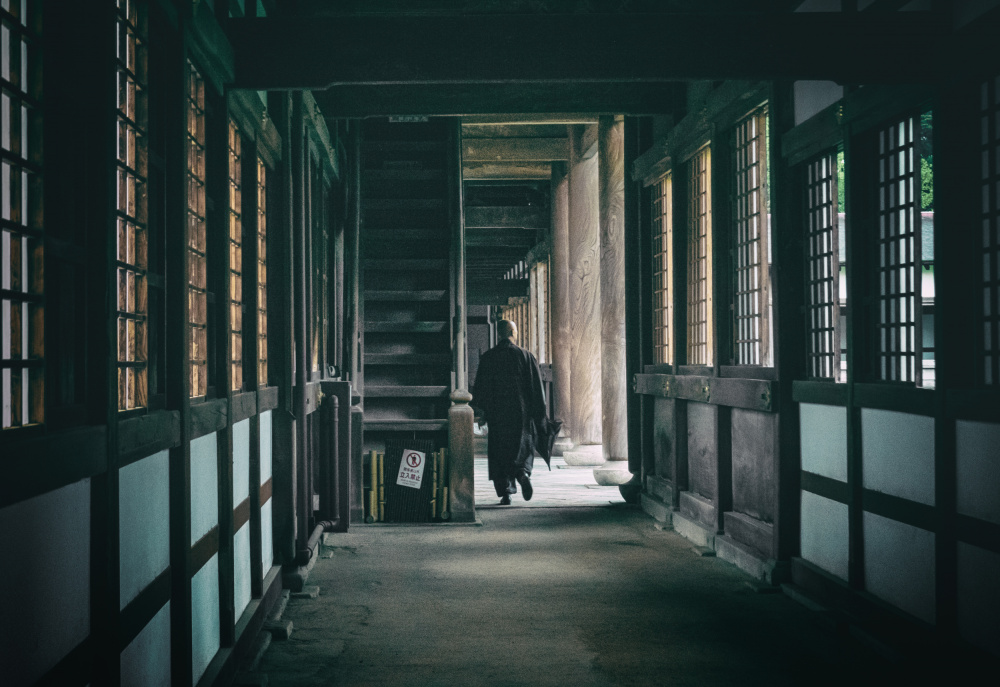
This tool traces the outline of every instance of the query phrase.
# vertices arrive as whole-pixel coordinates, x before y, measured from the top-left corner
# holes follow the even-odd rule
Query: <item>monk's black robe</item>
[[[504,340],[481,356],[473,389],[472,405],[481,410],[488,428],[488,457],[489,479],[493,481],[498,496],[517,492],[515,476],[522,470],[529,476],[533,465],[533,419],[537,426],[545,416],[545,400],[540,371],[536,358],[528,351]]]

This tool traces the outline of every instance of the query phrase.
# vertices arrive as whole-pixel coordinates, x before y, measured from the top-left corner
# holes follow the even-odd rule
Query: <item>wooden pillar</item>
[[[767,153],[771,166],[772,249],[774,253],[771,275],[773,291],[774,359],[778,385],[774,452],[775,468],[774,490],[776,509],[773,531],[773,550],[775,558],[784,566],[789,558],[799,554],[801,486],[799,415],[797,406],[792,397],[793,380],[806,378],[806,350],[805,295],[801,285],[805,282],[803,233],[801,229],[801,198],[805,197],[801,181],[780,156],[780,142],[783,134],[795,126],[791,83],[775,83],[769,100],[771,121],[770,148]]]
[[[600,274],[601,332],[601,361],[602,434],[605,463],[594,471],[596,482],[603,485],[620,485],[630,480],[632,476],[628,469],[628,428],[627,407],[625,299],[624,152],[624,118],[620,116],[601,116],[598,122]]]
[[[349,185],[348,204],[348,218],[345,230],[347,243],[345,259],[347,278],[346,304],[348,324],[345,328],[349,339],[345,344],[345,351],[350,357],[350,378],[355,392],[361,394],[363,390],[363,365],[361,359],[362,314],[361,309],[363,304],[360,291],[360,276],[361,262],[360,255],[361,151],[361,121],[357,120],[351,123],[350,139],[350,169],[347,176]]]
[[[461,123],[455,117],[450,124],[451,128],[448,139],[452,151],[448,156],[450,182],[448,186],[449,214],[452,238],[452,253],[453,357],[454,374],[453,385],[454,390],[468,391],[467,319],[465,232],[463,206]]]
[[[295,558],[294,536],[294,511],[295,507],[292,396],[293,391],[292,360],[293,337],[292,324],[291,206],[291,117],[290,94],[284,92],[269,94],[269,108],[282,139],[282,163],[276,167],[274,176],[273,211],[269,217],[269,293],[268,324],[269,374],[279,390],[279,407],[273,417],[273,528],[275,552],[279,563],[290,564]]]
[[[570,347],[571,423],[577,448],[564,454],[567,463],[575,465],[603,465],[601,407],[601,352],[599,202],[598,160],[596,154],[597,143],[584,127],[575,127],[571,136],[571,167],[569,173],[569,255]]]
[[[569,179],[564,163],[554,163],[552,167],[552,202],[550,279],[551,289],[552,354],[553,376],[553,402],[555,417],[564,421],[562,434],[572,442],[573,432],[571,406],[571,346],[570,342],[571,334],[569,283]]]

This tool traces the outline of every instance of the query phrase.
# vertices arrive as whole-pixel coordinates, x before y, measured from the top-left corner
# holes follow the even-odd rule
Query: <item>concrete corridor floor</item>
[[[644,512],[623,502],[555,507],[528,507],[517,497],[512,507],[479,509],[480,525],[372,525],[353,527],[347,534],[328,535],[307,584],[320,587],[317,598],[291,598],[282,618],[295,626],[289,640],[272,642],[258,668],[271,685],[449,685],[849,685],[899,683],[900,673],[850,637],[838,635],[811,611],[783,593],[761,593],[744,573],[720,559],[701,556],[688,541],[671,531],[658,529]],[[551,471],[557,482],[587,481],[581,473]],[[542,475],[538,475],[535,499],[543,503]]]

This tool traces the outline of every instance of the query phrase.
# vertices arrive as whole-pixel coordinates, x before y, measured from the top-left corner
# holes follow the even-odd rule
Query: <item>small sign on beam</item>
[[[429,121],[428,116],[408,115],[398,115],[394,116],[389,116],[389,123],[425,123]]]

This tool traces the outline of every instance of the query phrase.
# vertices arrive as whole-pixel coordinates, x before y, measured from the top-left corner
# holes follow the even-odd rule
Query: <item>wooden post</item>
[[[567,464],[600,465],[605,461],[601,444],[601,351],[599,203],[598,161],[595,148],[583,127],[573,127],[571,139],[571,165],[569,173],[569,300],[571,305],[570,366],[573,439],[577,445],[576,450],[563,454]]]
[[[473,433],[474,412],[469,403],[472,399],[471,394],[461,389],[451,394],[452,405],[448,412],[448,421],[450,465],[448,485],[451,499],[449,510],[452,519],[459,522],[475,522],[474,460]]]
[[[627,409],[625,291],[625,182],[624,119],[620,116],[600,116],[598,125],[599,171],[600,303],[601,333],[600,342],[602,435],[605,463],[594,471],[596,482],[603,485],[622,485],[633,478],[628,469],[628,416]]]
[[[573,434],[570,391],[570,331],[569,270],[569,178],[566,173],[566,163],[554,162],[552,166],[552,232],[549,282],[552,286],[549,299],[550,315],[552,319],[552,371],[552,401],[554,417],[563,421],[562,435],[572,440]]]
[[[800,286],[805,283],[803,231],[800,225],[804,191],[793,170],[782,160],[780,146],[781,136],[795,125],[791,83],[778,83],[772,89],[769,108],[771,119],[770,148],[765,152],[771,162],[771,190],[773,267],[770,272],[773,287],[774,359],[778,388],[774,438],[775,482],[773,487],[776,507],[773,531],[773,550],[775,558],[785,567],[789,558],[799,554],[800,526],[800,450],[798,405],[792,398],[793,380],[806,378],[806,356],[807,350],[804,289]]]

